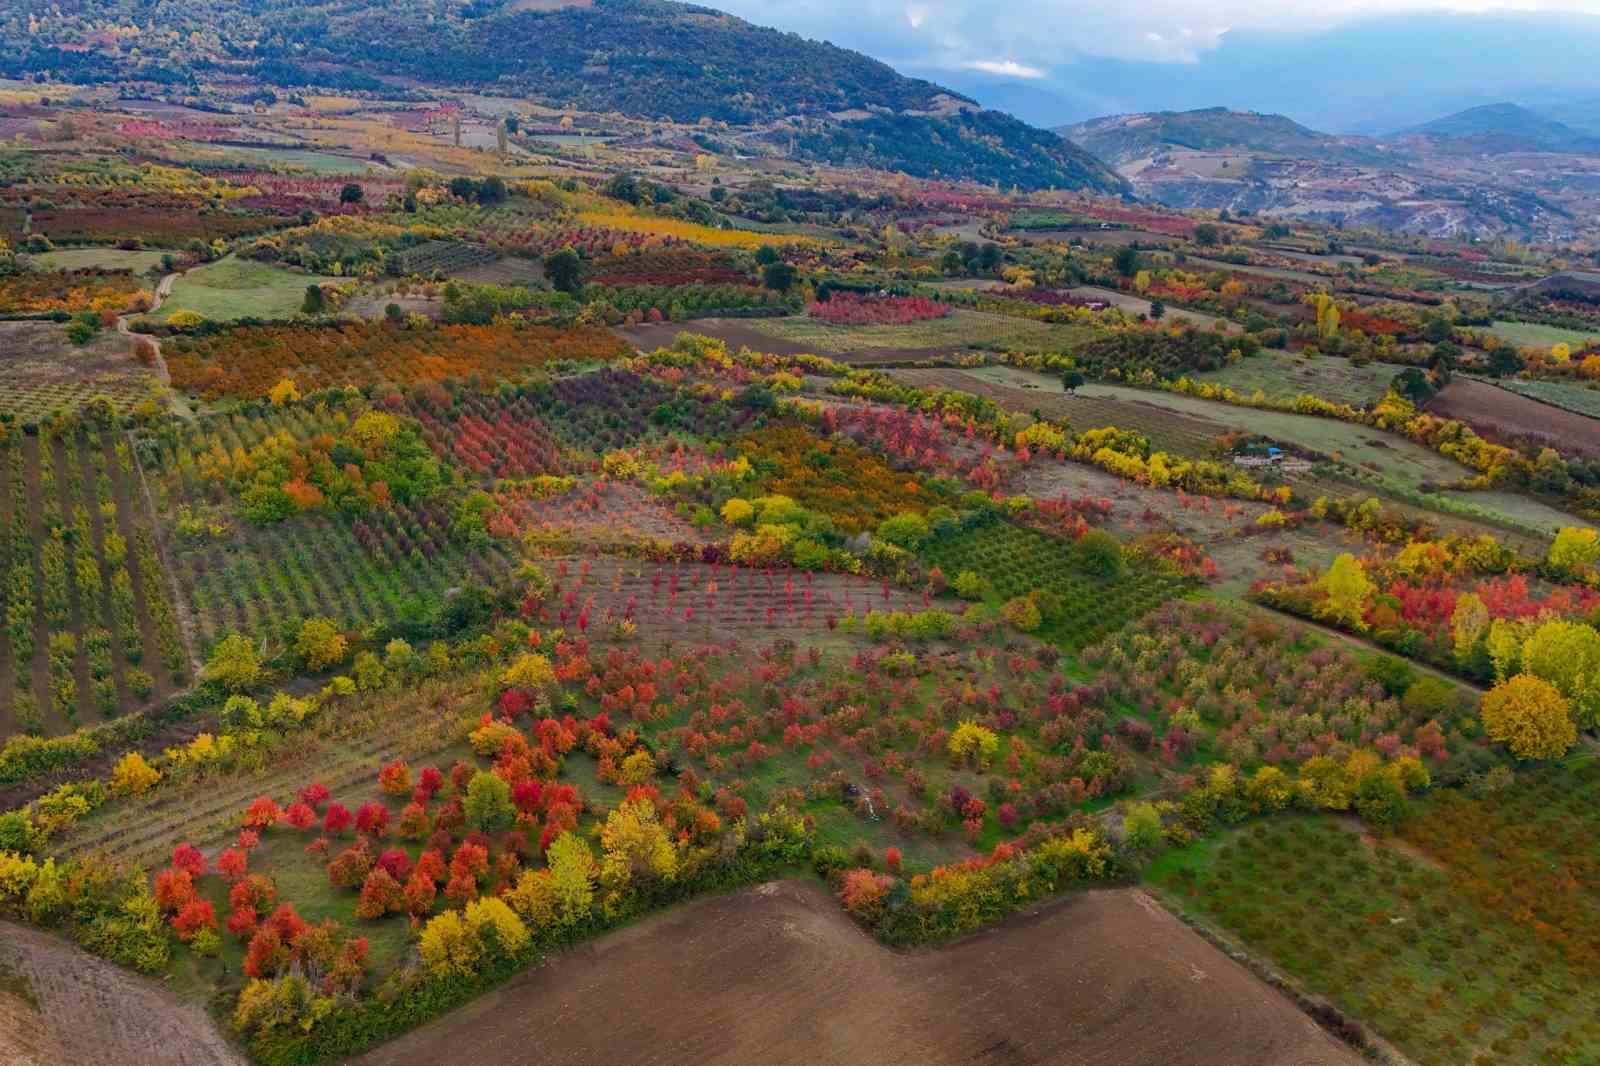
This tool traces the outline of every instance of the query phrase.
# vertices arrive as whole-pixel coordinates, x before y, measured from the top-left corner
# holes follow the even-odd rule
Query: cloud
[[[1312,6],[1297,0],[1142,0],[1137,4],[1108,4],[1098,0],[852,0],[700,0],[756,22],[804,33],[867,51],[890,62],[926,68],[985,70],[979,63],[1009,63],[1023,69],[1049,72],[1080,56],[1191,63],[1219,46],[1228,31],[1319,31],[1361,18],[1422,12],[1549,11],[1596,14],[1600,0],[1324,0]]]
[[[1039,79],[1045,77],[1045,72],[1039,68],[1020,64],[1013,60],[978,60],[964,61],[961,68],[1001,76],[1025,79]]]

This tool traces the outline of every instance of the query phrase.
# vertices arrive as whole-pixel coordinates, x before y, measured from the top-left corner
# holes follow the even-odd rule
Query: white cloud
[[[1027,66],[1012,60],[980,60],[968,60],[961,64],[962,68],[1002,76],[1026,79],[1038,79],[1045,77],[1045,72],[1037,67]]]

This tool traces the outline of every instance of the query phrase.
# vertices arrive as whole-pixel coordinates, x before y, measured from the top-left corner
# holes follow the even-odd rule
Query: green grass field
[[[1558,343],[1566,343],[1576,348],[1587,341],[1600,340],[1600,332],[1591,333],[1534,323],[1495,321],[1491,327],[1490,332],[1510,343],[1523,347],[1549,348]]]
[[[1399,436],[1355,424],[1306,415],[1241,407],[1185,395],[1094,383],[1077,390],[1085,396],[1105,396],[1208,419],[1332,456],[1416,490],[1424,482],[1450,482],[1472,475],[1469,468]]]
[[[1399,368],[1381,362],[1358,367],[1346,359],[1326,356],[1306,358],[1283,351],[1270,350],[1217,371],[1194,375],[1198,380],[1227,387],[1246,395],[1259,391],[1272,398],[1291,398],[1302,393],[1310,393],[1331,401],[1359,406],[1368,406],[1384,394]]]
[[[165,252],[149,250],[126,250],[111,248],[81,248],[61,249],[29,257],[34,264],[44,270],[74,270],[85,269],[128,270],[137,274],[159,267]]]
[[[806,317],[748,320],[749,328],[771,337],[815,347],[820,352],[850,352],[879,348],[912,349],[977,347],[1018,350],[1067,350],[1096,336],[1093,327],[1054,324],[960,309],[946,317],[907,325],[834,326]]]
[[[175,281],[171,294],[152,317],[163,321],[179,310],[193,310],[209,320],[224,321],[248,317],[275,319],[291,317],[299,312],[308,284],[342,280],[294,272],[282,268],[230,257],[188,271]]]

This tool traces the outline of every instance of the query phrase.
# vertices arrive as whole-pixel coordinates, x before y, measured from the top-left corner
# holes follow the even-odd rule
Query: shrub
[[[329,619],[313,618],[303,621],[296,639],[296,650],[307,669],[313,672],[319,672],[344,661],[348,653],[348,640]]]
[[[202,675],[205,680],[217,685],[227,692],[238,693],[255,686],[261,678],[261,664],[255,643],[243,635],[233,634],[219,642],[208,659]]]
[[[1078,566],[1086,572],[1108,578],[1119,577],[1125,572],[1125,562],[1122,547],[1115,537],[1103,530],[1090,529],[1076,542],[1074,556]]]
[[[992,731],[969,720],[959,724],[947,740],[947,751],[959,763],[969,763],[980,768],[988,765],[998,750],[998,736]]]
[[[113,770],[111,781],[111,790],[119,796],[126,796],[142,794],[157,783],[161,776],[158,771],[151,767],[139,752],[129,752],[118,761]]]

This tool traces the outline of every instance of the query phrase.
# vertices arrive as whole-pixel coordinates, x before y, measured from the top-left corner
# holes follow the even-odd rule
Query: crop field
[[[0,276],[0,314],[37,316],[64,312],[71,314],[83,312],[118,312],[132,308],[148,297],[146,284],[126,273],[105,273],[91,270],[79,272],[49,272],[29,271]]]
[[[1309,359],[1283,351],[1268,350],[1255,357],[1244,359],[1220,370],[1195,375],[1195,380],[1226,387],[1247,396],[1259,391],[1269,397],[1290,399],[1301,394],[1315,395],[1334,402],[1360,407],[1369,406],[1382,397],[1400,368],[1380,363],[1358,366],[1346,359],[1331,357]]]
[[[124,270],[137,274],[145,273],[159,267],[166,253],[152,250],[126,250],[102,247],[60,249],[30,256],[31,264],[40,269],[54,271],[92,269],[113,271]]]
[[[1497,383],[1499,387],[1555,407],[1580,414],[1592,419],[1600,419],[1600,391],[1585,384],[1549,379],[1504,379]]]
[[[1131,390],[1128,398],[1107,394],[1088,395],[1085,389],[1069,396],[1056,378],[1028,371],[996,366],[968,370],[914,369],[889,371],[895,379],[924,388],[945,388],[966,391],[995,400],[1010,410],[1029,412],[1036,410],[1048,417],[1063,419],[1079,430],[1109,426],[1133,430],[1147,437],[1155,448],[1186,456],[1203,457],[1213,454],[1216,440],[1230,428],[1226,423],[1211,420],[1208,414],[1193,415],[1162,411],[1139,403],[1144,394]]]
[[[1462,378],[1454,380],[1429,403],[1428,410],[1468,423],[1483,434],[1497,439],[1523,437],[1536,439],[1586,455],[1600,454],[1600,422],[1591,416],[1566,410],[1516,389],[1504,389],[1485,382]]]
[[[163,344],[175,388],[211,399],[226,397],[260,398],[282,380],[291,380],[303,393],[344,385],[403,385],[460,378],[517,378],[558,365],[607,362],[621,358],[629,349],[605,329],[558,329],[536,326],[445,326],[415,330],[379,323],[345,323],[335,326],[289,325],[227,331],[202,337],[179,337]]]
[[[212,5],[172,5],[164,32],[138,35],[66,3],[0,28],[8,62],[50,61],[0,91],[0,952],[0,1064],[116,1060],[189,1066],[383,1066],[401,1062],[961,1064],[1600,1066],[1600,760],[1600,406],[1575,335],[1512,320],[1583,324],[1596,316],[1577,259],[1506,214],[1491,241],[1349,231],[1303,215],[1164,209],[1081,189],[1109,176],[995,115],[966,115],[842,54],[722,19],[679,19],[656,48],[657,5],[514,3],[321,5],[305,56],[249,45],[304,36],[306,4],[282,0],[225,26]],[[504,19],[539,23],[542,63],[485,38],[481,65],[458,61]],[[399,50],[440,61],[458,84],[391,68]],[[1600,231],[1572,189],[1551,201],[1588,241]],[[1516,343],[1483,382],[1486,322]],[[1493,196],[1438,205],[1470,233]],[[766,90],[771,48],[807,102]],[[1212,178],[1241,155],[1223,144],[1195,159]],[[865,119],[822,118],[841,86]],[[590,129],[590,151],[536,147]]]
[[[1328,817],[1259,824],[1162,860],[1154,879],[1183,907],[1220,926],[1349,1015],[1363,1020],[1418,1063],[1475,1063],[1488,1054],[1508,1062],[1588,1061],[1600,1053],[1600,1027],[1593,1019],[1596,881],[1585,844],[1593,817],[1585,798],[1597,775],[1591,764],[1577,771],[1551,767],[1517,782],[1516,794],[1475,797],[1452,792],[1428,801],[1394,838],[1362,836],[1359,826]]]
[[[104,330],[87,344],[77,346],[67,339],[64,326],[49,322],[0,322],[0,414],[11,414],[21,425],[33,424],[57,413],[78,411],[97,397],[108,397],[117,409],[125,412],[144,402],[160,403],[161,395],[156,374],[136,357],[130,337]]]
[[[1063,606],[1042,632],[1074,648],[1095,642],[1184,591],[1184,583],[1151,569],[1112,578],[1089,573],[1075,560],[1072,543],[1010,524],[999,524],[936,540],[928,557],[952,578],[966,570],[977,574],[987,584],[997,604],[1043,587],[1059,598]]]
[[[1497,321],[1488,330],[1508,343],[1519,346],[1546,348],[1565,343],[1576,349],[1586,344],[1600,341],[1600,331],[1586,333],[1582,331],[1536,323]]]
[[[0,722],[7,732],[60,733],[86,720],[101,720],[146,704],[187,681],[188,655],[176,618],[129,447],[117,436],[76,438],[24,437],[4,445],[5,585],[6,631],[0,661]]]
[[[292,317],[300,312],[307,286],[314,284],[335,283],[341,279],[303,274],[267,264],[231,257],[185,271],[173,284],[171,294],[157,311],[147,316],[156,321],[165,321],[180,310],[194,312],[211,321],[231,321],[243,318],[280,319]]]
[[[207,481],[195,460],[229,441],[238,448],[258,445],[274,432],[307,433],[322,428],[316,423],[269,416],[251,419],[231,416],[208,420],[166,440],[141,442],[140,455],[163,521],[163,538],[177,585],[196,621],[197,636],[205,647],[229,631],[276,636],[285,624],[309,617],[327,617],[350,628],[398,615],[414,600],[437,601],[446,590],[468,583],[492,585],[505,580],[508,557],[492,545],[468,548],[451,541],[449,512],[427,503],[395,508],[367,518],[310,514],[267,525],[254,525],[240,518],[214,481]]]
[[[877,348],[918,349],[983,348],[1001,350],[1039,350],[1066,351],[1097,333],[1093,328],[1046,323],[959,309],[946,317],[905,325],[835,326],[809,318],[752,319],[749,328],[763,335],[821,353],[853,353]]]

